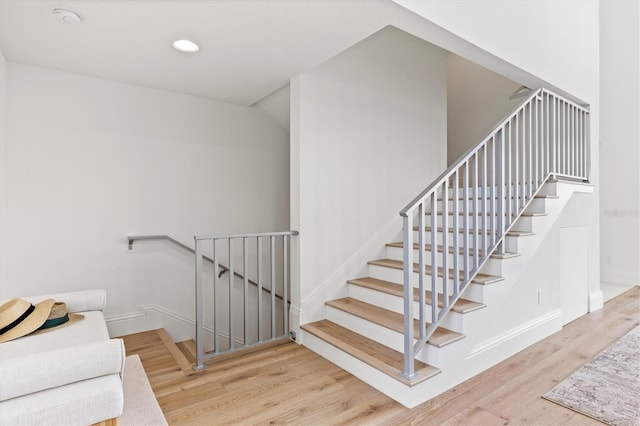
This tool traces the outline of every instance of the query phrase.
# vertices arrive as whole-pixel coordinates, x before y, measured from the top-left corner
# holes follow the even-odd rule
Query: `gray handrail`
[[[134,241],[157,240],[166,240],[190,252],[195,255],[195,250],[192,248],[168,235],[136,235],[127,237],[128,243],[128,249],[132,251]],[[229,271],[228,267],[220,263],[217,263],[220,269],[219,278],[225,273]],[[212,264],[215,264],[215,260],[203,254],[203,258]],[[234,271],[234,276],[244,280],[244,275]],[[248,281],[252,286],[258,287],[258,283],[250,279]],[[271,294],[271,290],[263,287],[262,290]],[[276,298],[282,300],[282,297],[276,293]]]

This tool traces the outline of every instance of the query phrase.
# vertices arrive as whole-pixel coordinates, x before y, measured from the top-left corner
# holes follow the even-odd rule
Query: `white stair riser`
[[[404,353],[404,338],[402,334],[371,322],[338,309],[327,306],[326,313],[327,319],[331,321],[388,347],[400,353]],[[437,351],[440,349],[430,345],[425,345],[425,354],[423,361],[433,366],[438,367],[438,360]]]
[[[547,199],[543,198],[534,198],[525,210],[526,213],[545,213],[546,211],[546,207]]]
[[[529,232],[533,232],[534,230],[533,224],[534,220],[534,217],[528,216],[524,216],[526,217],[520,217],[515,223],[511,229],[514,231]]]
[[[477,235],[478,247],[482,247],[483,243],[482,244],[483,235],[487,242],[486,244],[490,246],[491,234],[479,232],[479,233],[470,232],[466,233],[458,232],[447,232],[447,245],[452,246],[454,237],[458,239],[459,247],[462,247],[466,240],[467,247],[473,247],[475,235]],[[436,231],[435,239],[437,245],[443,245],[443,233]],[[431,231],[425,231],[424,240],[425,244],[432,244],[431,235]],[[413,235],[413,243],[419,243],[419,231],[414,230]]]
[[[489,213],[498,211],[497,203],[495,198],[482,198],[477,201],[478,206],[477,207],[478,211]],[[532,209],[531,212],[544,212],[546,198],[534,198],[531,202],[529,206]],[[475,202],[472,198],[467,201],[467,213],[473,212],[475,208]],[[464,213],[464,208],[465,202],[461,199],[457,201],[458,209],[458,213]],[[449,213],[453,213],[454,201],[455,200],[449,199],[447,203],[447,210]],[[440,200],[437,204],[437,211],[442,214],[443,211],[442,203]],[[431,213],[430,205],[428,205],[425,213]],[[512,200],[512,206],[513,204],[513,198]]]
[[[394,247],[386,246],[386,258],[403,261],[403,249],[399,247]],[[446,257],[447,263],[447,268],[454,268],[454,256],[457,257],[458,266],[462,267],[464,261],[462,253],[456,256],[453,253],[449,252]],[[436,254],[436,262],[437,266],[443,266],[444,260],[443,252],[438,251]],[[424,253],[426,265],[432,265],[431,250]],[[413,262],[418,264],[419,256],[419,251],[415,248],[413,251]],[[472,262],[473,260],[472,256],[470,256],[467,262]],[[501,259],[490,259],[489,261],[499,261]]]
[[[480,198],[477,202],[478,211],[491,212],[492,205],[496,212],[496,200],[491,198]],[[458,213],[464,213],[465,200],[460,199],[455,203],[453,199],[449,199],[447,203],[447,210],[449,213],[453,212],[454,204],[457,204],[458,208]],[[474,199],[468,199],[466,203],[467,207],[467,213],[474,211],[475,207],[475,203]],[[437,206],[437,211],[442,213],[443,209],[442,201],[438,201]],[[425,213],[431,213],[430,204]]]
[[[398,269],[385,267],[374,265],[368,265],[369,277],[402,284],[403,282],[403,271]],[[443,277],[438,276],[436,279],[436,286],[438,293],[442,293],[442,289]],[[427,290],[431,290],[432,279],[430,275],[425,275],[425,287]],[[447,288],[450,295],[453,291],[453,280],[447,280],[448,287]],[[413,275],[415,285],[417,285],[419,278],[418,274],[414,272]]]
[[[400,313],[404,313],[404,303],[403,298],[391,295],[356,285],[349,285],[349,297],[395,312]],[[463,332],[463,314],[451,311],[446,317],[441,326],[458,332]],[[430,322],[432,313],[431,305],[425,305],[425,314],[428,322]],[[419,318],[419,304],[416,300],[413,305],[414,318]]]
[[[491,229],[491,221],[493,218],[494,228],[497,229],[497,220],[495,216],[479,214],[481,215],[467,215],[467,229]],[[454,224],[454,217],[451,213],[446,216],[447,228],[452,228],[456,227]],[[462,229],[464,225],[464,220],[465,216],[462,214],[457,215],[457,228]],[[445,215],[437,214],[435,221],[437,226],[443,226]],[[432,226],[431,215],[427,214],[425,217],[425,226]],[[419,226],[417,219],[413,226]],[[477,225],[476,222],[476,217],[477,219]]]
[[[518,237],[507,235],[505,238],[505,242],[509,243],[508,247],[505,247],[505,251],[513,253],[519,253],[517,243]],[[467,242],[467,247],[474,247],[474,233],[466,234]],[[463,247],[465,236],[463,233],[455,233],[458,239],[459,247]],[[454,234],[449,231],[447,239],[447,244],[452,247]],[[442,245],[442,233],[436,233],[436,245]],[[425,240],[427,244],[431,244],[431,234],[428,230],[425,234]],[[413,243],[418,243],[419,239],[418,231],[413,231]],[[482,248],[482,234],[478,234],[478,246]],[[490,235],[486,235],[487,245],[490,245],[491,240]],[[523,230],[523,232],[535,232],[532,230]]]
[[[557,184],[552,182],[551,183],[547,183],[544,185],[542,187],[538,193],[538,195],[545,196],[557,196],[558,193],[557,188]]]

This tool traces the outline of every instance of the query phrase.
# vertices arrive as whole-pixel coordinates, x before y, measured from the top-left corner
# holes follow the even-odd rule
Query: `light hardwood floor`
[[[288,343],[210,365],[205,372],[186,377],[156,333],[148,332],[124,337],[128,354],[139,354],[153,389],[169,424],[215,425],[228,424],[278,424],[287,423],[300,425],[361,424],[405,424],[434,425],[447,424],[488,425],[527,424],[545,425],[601,424],[594,420],[545,400],[541,396],[616,340],[640,323],[640,287],[635,287],[606,303],[604,309],[584,316],[566,326],[559,332],[519,353],[479,375],[414,409],[407,409],[336,366],[297,344]]]

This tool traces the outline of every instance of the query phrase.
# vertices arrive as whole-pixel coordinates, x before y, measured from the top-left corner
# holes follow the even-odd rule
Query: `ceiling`
[[[389,0],[71,0],[0,0],[0,47],[7,60],[32,65],[157,88],[245,105],[251,105],[287,84],[292,77],[313,68],[387,25],[399,7]],[[197,54],[185,54],[172,49],[171,42],[178,38],[188,38],[198,43],[202,49]],[[82,17],[80,24],[63,23],[52,14],[54,8],[71,9]]]

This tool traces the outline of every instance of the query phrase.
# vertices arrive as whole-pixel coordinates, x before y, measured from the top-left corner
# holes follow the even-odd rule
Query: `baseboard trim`
[[[475,345],[473,349],[471,350],[467,359],[471,359],[486,352],[494,349],[523,334],[528,333],[555,320],[561,319],[562,313],[561,309],[556,309],[544,315],[492,338]]]
[[[588,312],[594,312],[603,308],[604,302],[604,295],[601,289],[593,292],[589,293],[588,306]]]
[[[111,316],[104,318],[111,336],[120,336],[162,328],[168,332],[174,342],[178,342],[195,338],[195,321],[176,312],[159,305],[153,304],[145,304],[140,306],[140,311]],[[214,337],[214,331],[213,327],[204,326],[203,330],[205,335],[205,342],[212,342]],[[225,332],[220,332],[220,337],[223,341],[228,342],[230,336]],[[236,337],[233,339],[236,345],[243,345],[244,341]]]

